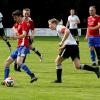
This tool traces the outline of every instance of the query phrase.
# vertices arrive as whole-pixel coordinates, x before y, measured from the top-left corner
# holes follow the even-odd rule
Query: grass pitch
[[[59,41],[60,41],[58,37],[36,37],[34,42],[33,45],[37,49],[41,52],[44,58],[44,62],[40,62],[38,57],[35,53],[31,51],[31,53],[27,56],[26,63],[29,67],[36,75],[39,79],[35,82],[31,84],[30,82],[29,84],[30,78],[23,72],[25,71],[19,72],[15,72],[13,68],[13,64],[12,63],[10,67],[11,69],[10,76],[13,76],[15,80],[15,86],[13,87],[0,86],[0,100],[100,100],[100,79],[97,79],[96,75],[93,73],[80,70],[76,70],[73,65],[70,58],[63,62],[63,73],[62,77],[63,83],[59,84],[55,84],[51,82],[56,79],[55,66],[55,65],[54,61],[58,53],[58,45]],[[3,79],[4,63],[7,58],[10,54],[6,44],[0,38],[0,83]],[[87,43],[88,42],[84,40],[84,37],[81,37],[80,40],[80,50],[81,62],[84,63],[91,64],[89,51]],[[17,45],[15,40],[10,40],[12,47],[12,51],[15,50],[16,46]]]

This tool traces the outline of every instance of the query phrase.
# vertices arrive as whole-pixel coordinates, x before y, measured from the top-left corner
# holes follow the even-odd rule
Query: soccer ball
[[[11,77],[9,77],[5,79],[5,85],[8,87],[13,87],[14,85],[14,79]]]

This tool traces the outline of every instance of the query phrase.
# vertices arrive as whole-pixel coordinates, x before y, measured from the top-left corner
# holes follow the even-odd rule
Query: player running
[[[43,59],[43,58],[41,54],[37,49],[36,51],[36,48],[32,46],[32,44],[34,40],[34,23],[32,19],[30,17],[30,12],[31,12],[29,8],[25,8],[24,10],[23,8],[23,17],[24,15],[23,20],[26,21],[27,24],[30,30],[29,33],[30,37],[29,38],[29,46],[30,50],[34,51],[35,53],[36,54],[37,54],[40,59],[41,63]],[[16,62],[15,61],[14,66],[15,71],[21,71],[19,66],[18,68]],[[23,61],[25,62],[26,56]]]
[[[75,14],[75,10],[73,9],[71,9],[70,12],[70,16],[68,16],[68,20],[66,26],[67,27],[69,27],[71,33],[75,38],[78,45],[79,45],[79,41],[78,28],[78,24],[80,24],[80,20],[78,16]]]
[[[9,77],[10,69],[10,67],[9,69],[11,63],[16,59],[17,59],[17,64],[29,75],[31,79],[30,83],[31,83],[37,80],[37,77],[35,77],[34,73],[31,72],[29,68],[28,68],[26,64],[23,63],[23,60],[25,56],[29,53],[29,38],[28,34],[29,32],[29,28],[26,22],[24,20],[23,22],[22,12],[19,10],[17,10],[12,13],[13,18],[16,22],[14,26],[17,30],[18,34],[12,38],[17,39],[18,43],[17,49],[8,57],[6,61],[4,67],[5,65],[4,76],[4,80]],[[4,81],[3,83],[2,81],[2,85],[5,85]]]
[[[2,22],[3,16],[1,12],[0,13],[0,35],[2,38],[6,43],[9,48],[9,49],[11,53],[11,45],[7,39],[7,37],[5,35]]]
[[[59,26],[59,21],[57,19],[53,18],[54,19],[50,19],[48,22],[49,26],[50,29],[55,30],[60,33],[63,34],[64,34],[64,35],[60,43],[59,42],[60,47],[59,48],[60,52],[55,61],[56,65],[56,70],[57,68],[56,72],[57,76],[57,80],[54,81],[54,83],[61,83],[62,81],[62,76],[61,78],[62,74],[62,62],[67,58],[71,57],[72,60],[76,68],[77,69],[81,69],[89,71],[91,71],[95,72],[95,73],[99,79],[100,75],[100,71],[99,67],[95,67],[95,68],[91,66],[84,64],[80,64],[80,60],[79,49],[75,39],[74,39],[69,30],[70,29],[68,29],[64,26],[60,24]]]

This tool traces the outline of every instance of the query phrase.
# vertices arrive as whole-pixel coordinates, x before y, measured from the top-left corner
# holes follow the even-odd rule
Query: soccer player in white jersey
[[[79,41],[78,28],[78,24],[80,24],[80,20],[78,16],[76,14],[75,16],[75,11],[76,10],[72,9],[70,11],[70,16],[68,16],[68,18],[66,26],[67,28],[68,26],[72,34],[75,38],[78,45],[79,45]]]
[[[1,12],[0,13],[0,35],[2,38],[6,43],[9,48],[10,52],[11,50],[11,45],[7,39],[7,37],[5,35],[3,26],[2,22],[3,16]]]
[[[80,64],[80,60],[79,49],[75,39],[74,39],[69,30],[69,29],[64,26],[58,23],[60,22],[56,19],[54,17],[52,20],[51,18],[48,22],[49,26],[50,29],[55,30],[58,32],[63,34],[63,36],[61,42],[59,44],[60,47],[59,48],[60,52],[55,61],[56,64],[57,80],[54,81],[54,83],[61,83],[62,81],[61,77],[62,75],[62,62],[67,58],[71,57],[72,60],[76,68],[77,69],[81,69],[95,72],[95,73],[99,79],[100,75],[100,71],[99,67],[95,67],[95,68],[91,66],[84,64]]]

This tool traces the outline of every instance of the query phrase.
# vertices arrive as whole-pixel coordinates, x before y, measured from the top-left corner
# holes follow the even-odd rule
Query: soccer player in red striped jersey
[[[34,23],[32,19],[30,17],[30,12],[31,12],[29,8],[25,8],[24,10],[23,8],[23,19],[27,24],[30,31],[29,32],[29,37],[30,35],[29,40],[29,46],[30,50],[34,51],[36,55],[37,54],[39,57],[41,62],[43,59],[43,58],[41,54],[36,48],[32,46],[32,44],[34,40],[34,30],[35,26],[34,28]],[[14,69],[17,71],[21,71],[19,66],[18,68],[16,62],[14,64]],[[23,60],[25,63],[26,56],[25,59]]]
[[[4,80],[9,77],[10,69],[9,67],[12,62],[17,59],[17,64],[30,76],[31,80],[30,82],[32,83],[33,82],[37,80],[37,79],[34,74],[34,73],[31,72],[31,71],[26,64],[23,63],[24,58],[29,52],[29,38],[28,33],[29,35],[29,29],[26,22],[24,20],[23,22],[22,12],[19,10],[17,10],[12,13],[13,18],[16,23],[14,26],[17,31],[17,32],[16,36],[13,36],[14,39],[17,39],[18,43],[16,50],[8,57],[6,61],[4,67],[5,65],[4,76]],[[2,85],[6,85],[5,84],[3,80]]]
[[[100,35],[99,31],[100,25],[100,16],[98,15],[96,15],[96,10],[95,6],[90,6],[89,9],[89,13],[90,15],[87,20],[88,26],[87,30],[86,37],[88,40],[88,44],[90,49],[91,59],[93,64],[92,65],[96,66],[96,57],[97,54],[98,64],[99,66],[100,64]],[[96,52],[96,56],[95,53],[95,51]]]

